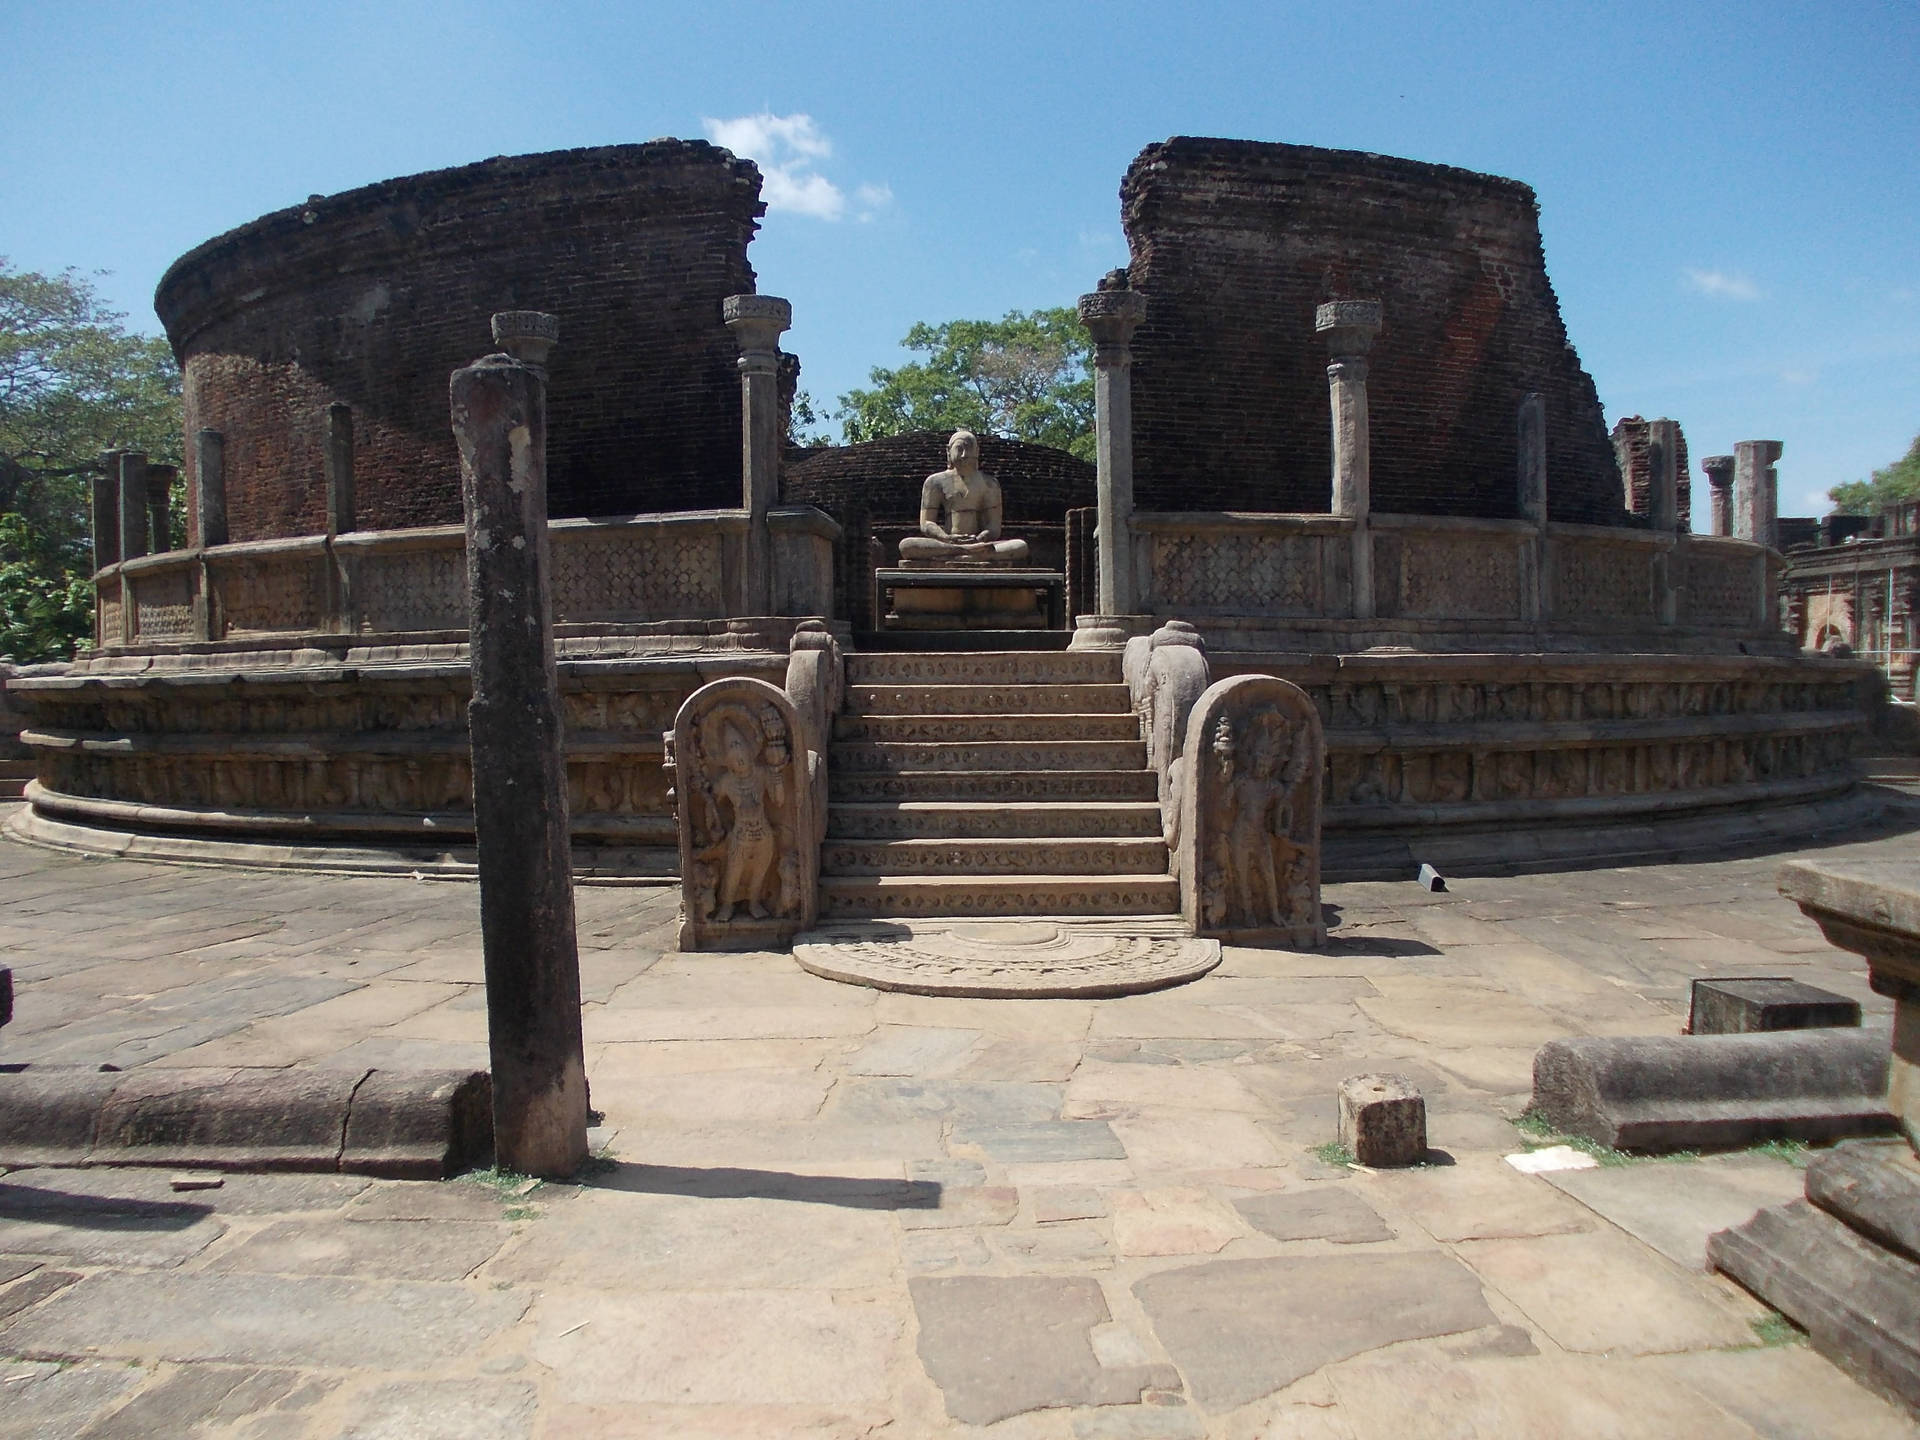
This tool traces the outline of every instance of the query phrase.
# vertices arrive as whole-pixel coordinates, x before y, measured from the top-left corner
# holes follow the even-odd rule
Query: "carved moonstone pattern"
[[[682,879],[682,919],[679,941],[681,950],[761,948],[780,945],[811,923],[816,912],[818,851],[803,732],[793,703],[780,688],[752,678],[730,678],[703,685],[684,701],[675,720],[668,763],[673,767]]]
[[[1042,998],[1115,996],[1162,988],[1195,979],[1216,967],[1222,955],[1217,941],[1191,938],[1169,922],[1137,918],[1117,921],[974,921],[898,920],[827,925],[795,940],[794,955],[803,968],[823,977],[885,990],[982,998]]]
[[[1320,905],[1321,795],[1325,748],[1320,720],[1311,699],[1299,687],[1275,677],[1249,674],[1213,683],[1194,704],[1171,786],[1178,809],[1175,842],[1183,910],[1195,932],[1241,942],[1266,942],[1299,947],[1321,945],[1327,938]]]

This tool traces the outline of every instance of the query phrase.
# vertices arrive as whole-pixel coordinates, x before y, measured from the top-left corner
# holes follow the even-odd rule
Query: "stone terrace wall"
[[[1385,319],[1371,356],[1372,509],[1499,518],[1517,515],[1515,411],[1526,391],[1546,397],[1550,505],[1554,520],[1607,524],[1623,521],[1619,481],[1595,388],[1569,344],[1545,269],[1533,190],[1516,181],[1389,157],[1280,144],[1178,137],[1143,150],[1120,188],[1133,287],[1148,294],[1147,316],[1134,341],[1135,500],[1146,510],[1324,511],[1329,508],[1331,459],[1325,344],[1314,334],[1314,307],[1329,299],[1379,299]]]
[[[357,527],[383,529],[459,521],[458,468],[448,414],[448,374],[490,348],[489,315],[509,308],[551,312],[561,320],[549,399],[550,508],[555,517],[740,505],[740,419],[737,345],[721,319],[721,299],[756,288],[746,251],[763,209],[757,168],[703,142],[661,141],[511,157],[381,183],[276,212],[196,248],[162,277],[155,304],[183,367],[187,434],[206,426],[224,431],[231,539],[246,542],[325,530],[324,454],[328,404],[344,401],[354,412]]]
[[[1623,502],[1632,513],[1643,518],[1650,518],[1651,478],[1648,419],[1638,416],[1627,416],[1618,421],[1611,433],[1617,464],[1623,483]],[[1683,429],[1676,424],[1677,514],[1681,530],[1691,530],[1691,487],[1689,453]]]

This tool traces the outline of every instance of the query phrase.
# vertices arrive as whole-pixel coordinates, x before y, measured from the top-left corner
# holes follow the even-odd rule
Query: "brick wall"
[[[721,299],[756,288],[746,251],[763,209],[757,168],[703,142],[662,141],[511,157],[389,181],[279,211],[204,244],[174,263],[160,283],[155,305],[183,366],[187,433],[208,426],[225,431],[230,536],[236,541],[323,532],[326,406],[344,401],[354,412],[357,523],[362,529],[456,522],[461,512],[447,395],[449,372],[492,349],[489,315],[505,308],[554,312],[562,325],[549,392],[550,512],[559,517],[740,504],[740,405],[736,345],[721,319]]]
[[[1627,416],[1618,421],[1611,433],[1617,468],[1623,479],[1623,500],[1629,510],[1640,519],[1650,520],[1651,468],[1649,458],[1649,421],[1639,416]],[[1691,531],[1691,486],[1688,449],[1683,430],[1676,424],[1677,512],[1681,531]]]
[[[1371,354],[1372,504],[1382,511],[1498,517],[1517,515],[1515,412],[1529,389],[1545,395],[1551,515],[1558,521],[1621,523],[1620,485],[1595,388],[1570,345],[1546,274],[1533,192],[1520,182],[1390,157],[1279,144],[1178,137],[1142,151],[1120,188],[1133,287],[1148,295],[1147,316],[1134,340],[1136,503],[1145,510],[1323,511],[1329,508],[1331,455],[1324,342],[1314,334],[1314,308],[1328,299],[1379,299],[1385,321]]]

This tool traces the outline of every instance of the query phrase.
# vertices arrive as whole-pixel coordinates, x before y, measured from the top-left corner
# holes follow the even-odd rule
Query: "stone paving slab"
[[[1541,1034],[1679,1033],[1691,980],[1755,965],[1861,998],[1870,1024],[1888,1005],[1773,889],[1777,858],[1457,882],[1443,895],[1386,882],[1326,887],[1341,920],[1322,952],[1227,947],[1215,972],[1175,991],[1116,1000],[996,1001],[877,993],[804,974],[780,953],[686,956],[672,950],[675,895],[659,888],[578,892],[589,1071],[608,1154],[581,1186],[228,1174],[219,1188],[175,1191],[168,1170],[18,1170],[0,1175],[0,1434],[102,1437],[207,1432],[250,1440],[929,1435],[1025,1440],[1320,1436],[1343,1440],[1461,1434],[1870,1437],[1912,1433],[1912,1423],[1800,1343],[1757,1345],[1762,1306],[1696,1265],[1705,1226],[1799,1172],[1769,1157],[1737,1156],[1530,1177],[1505,1166]],[[467,885],[221,872],[71,857],[0,843],[0,960],[21,975],[21,1020],[0,1035],[0,1065],[64,1046],[76,1064],[253,1069],[486,1063],[475,894]],[[1322,1157],[1340,1080],[1376,1070],[1408,1075],[1426,1096],[1435,1164],[1367,1175]],[[1834,853],[1902,848],[1898,836]]]

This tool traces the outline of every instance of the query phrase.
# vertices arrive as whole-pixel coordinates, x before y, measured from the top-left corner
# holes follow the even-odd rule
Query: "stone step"
[[[1143,769],[1145,762],[1145,742],[1133,740],[1052,740],[931,743],[917,742],[837,742],[831,747],[830,773],[908,773],[930,771],[1035,771],[1058,772]]]
[[[923,684],[932,685],[1007,685],[1118,684],[1122,677],[1120,652],[1108,650],[1044,652],[858,652],[846,655],[846,674],[849,685]]]
[[[1108,837],[1158,837],[1163,833],[1160,806],[1152,801],[1009,802],[912,800],[893,803],[842,803],[829,806],[828,839],[1005,838],[1099,836]]]
[[[872,840],[828,840],[821,849],[822,876],[939,876],[1002,877],[1068,875],[1139,875],[1168,873],[1168,851],[1160,838],[963,838]]]
[[[1179,911],[1178,883],[1171,875],[1080,875],[1003,877],[837,876],[822,878],[819,889],[821,919],[860,917],[1170,915]]]
[[[919,742],[942,743],[1083,740],[1139,741],[1139,725],[1133,714],[928,714],[836,715],[833,734],[837,740],[853,742]]]
[[[1157,788],[1153,772],[1137,768],[1048,772],[1044,770],[1008,771],[981,770],[849,773],[829,761],[830,800],[835,804],[895,801],[1017,801],[1148,801],[1156,798]]]
[[[1118,714],[1131,712],[1129,693],[1123,684],[1066,683],[1060,684],[857,684],[849,687],[845,710],[858,715],[1061,714]]]

